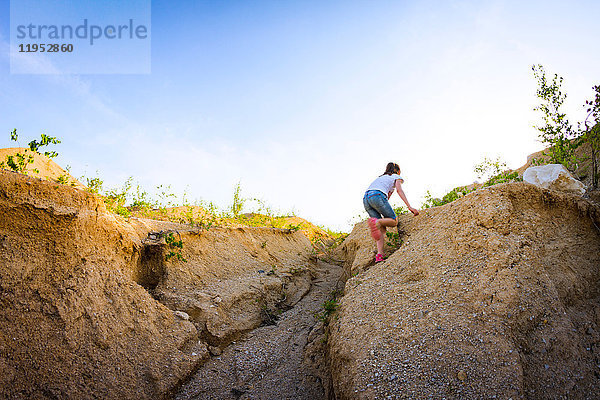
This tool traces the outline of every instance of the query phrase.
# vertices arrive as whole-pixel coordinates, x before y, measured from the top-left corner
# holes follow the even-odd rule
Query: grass
[[[181,197],[181,201],[177,201],[178,197],[173,193],[170,186],[161,185],[156,188],[154,197],[146,191],[130,177],[119,187],[104,190],[104,181],[97,176],[93,178],[80,177],[82,181],[87,181],[88,191],[99,195],[104,201],[108,210],[126,219],[131,217],[155,219],[189,225],[190,227],[208,230],[217,227],[234,227],[243,226],[281,229],[289,233],[301,231],[309,238],[316,252],[325,253],[339,245],[346,237],[348,233],[336,232],[324,227],[314,225],[290,213],[283,214],[275,211],[262,200],[248,197],[244,197],[239,182],[234,188],[231,204],[225,208],[221,208],[211,202],[202,201],[188,202],[186,193]],[[262,242],[261,248],[266,248],[266,242]],[[174,253],[171,257],[178,257]]]
[[[340,291],[334,289],[330,294],[327,300],[324,301],[321,306],[322,309],[314,314],[317,319],[321,321],[326,325],[328,325],[330,318],[337,310],[339,306],[338,299],[341,295]]]

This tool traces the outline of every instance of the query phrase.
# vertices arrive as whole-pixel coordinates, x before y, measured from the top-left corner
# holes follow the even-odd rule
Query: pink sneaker
[[[384,256],[382,254],[378,253],[375,258],[375,263],[378,263],[384,261]]]
[[[381,232],[378,228],[376,224],[377,219],[375,218],[369,218],[368,221],[368,225],[370,229],[371,235],[375,241],[377,241],[381,239]]]

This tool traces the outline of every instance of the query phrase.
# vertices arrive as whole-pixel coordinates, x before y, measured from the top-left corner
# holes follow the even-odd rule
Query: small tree
[[[567,96],[561,89],[563,78],[555,74],[551,81],[546,78],[546,74],[542,65],[535,65],[531,67],[538,83],[537,96],[542,101],[540,105],[534,108],[535,111],[542,111],[543,117],[544,125],[536,126],[541,142],[549,145],[548,153],[544,154],[550,156],[550,163],[558,163],[563,165],[569,170],[574,171],[577,167],[577,159],[575,155],[575,150],[578,146],[576,139],[578,135],[569,122],[565,113],[561,112],[561,108]]]
[[[594,189],[598,188],[598,156],[600,152],[600,84],[593,87],[595,94],[593,99],[585,102],[586,110],[588,114],[583,124],[585,129],[582,133],[582,137],[585,142],[589,143],[590,147],[590,155],[592,170],[592,186]]]

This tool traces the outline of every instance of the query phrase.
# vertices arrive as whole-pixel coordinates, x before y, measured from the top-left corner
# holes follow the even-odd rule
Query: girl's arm
[[[395,186],[398,193],[401,198],[407,206],[410,211],[415,215],[419,215],[419,211],[416,209],[410,206],[409,202],[401,186],[401,182],[400,180],[396,180],[395,182]]]

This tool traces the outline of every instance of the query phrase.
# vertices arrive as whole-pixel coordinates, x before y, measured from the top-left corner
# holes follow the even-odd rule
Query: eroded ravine
[[[314,315],[322,309],[322,304],[333,292],[341,287],[340,278],[342,271],[341,267],[319,261],[315,269],[315,277],[312,282],[310,291],[292,308],[281,315],[275,324],[260,327],[246,334],[223,350],[222,354],[213,357],[205,363],[177,393],[174,399],[309,399],[314,400],[327,398],[329,381],[327,368],[325,364],[325,346],[326,338],[323,325]]]

